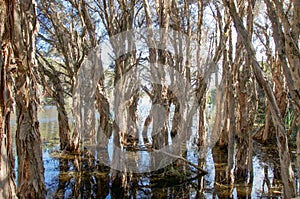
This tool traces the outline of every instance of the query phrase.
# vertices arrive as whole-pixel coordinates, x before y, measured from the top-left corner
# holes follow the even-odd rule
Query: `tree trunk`
[[[274,126],[272,122],[271,112],[270,109],[269,103],[266,99],[266,110],[265,123],[264,128],[262,132],[262,140],[260,140],[264,143],[268,142],[269,141],[274,137],[272,136],[275,136],[273,132],[272,128],[274,128]]]
[[[70,129],[68,119],[68,115],[65,106],[64,102],[64,98],[61,98],[60,101],[57,102],[58,120],[59,128],[60,146],[61,150],[62,150],[66,149],[67,151],[69,150],[70,142],[70,137],[69,132],[70,134]],[[62,92],[61,94],[63,94]]]
[[[228,109],[229,128],[228,129],[228,163],[227,176],[227,180],[228,184],[232,183],[233,185],[234,181],[233,171],[234,167],[234,151],[235,131],[235,117],[234,104],[235,104],[234,100],[234,96],[232,83],[232,79],[231,75],[228,75],[227,78],[228,78],[227,83]],[[227,72],[230,73],[230,71]]]
[[[212,140],[213,138],[211,145],[213,146],[216,144],[223,148],[227,147],[228,145],[228,137],[224,129],[227,125],[227,121],[226,117],[227,113],[227,103],[225,90],[224,86],[225,82],[225,78],[223,77],[219,86],[217,86],[216,103],[216,108],[215,121],[212,132]]]
[[[152,103],[152,109],[150,112],[152,113],[153,119],[152,141],[153,148],[157,149],[161,149],[162,148],[168,144],[168,122],[170,110],[169,104],[166,98],[162,94],[166,88],[165,88],[161,85],[156,84],[156,86],[154,86],[153,92],[155,93],[154,96]]]
[[[159,77],[160,82],[156,82],[156,89],[154,89],[154,93],[155,97],[154,97],[152,105],[156,105],[154,109],[158,109],[152,112],[153,116],[153,131],[152,136],[153,142],[153,146],[155,149],[159,149],[167,145],[168,145],[168,135],[169,115],[170,111],[168,95],[168,86],[166,82],[166,71],[168,62],[167,49],[167,42],[170,20],[170,1],[168,0],[166,1],[156,2],[156,9],[159,21],[158,20],[160,30],[160,34],[159,43],[160,46],[157,51],[157,61],[156,59],[157,67],[157,71],[156,69],[157,74],[153,73]],[[162,122],[164,123],[161,125],[156,125],[156,123]],[[165,110],[162,113],[159,109]]]
[[[39,123],[37,117],[37,108],[39,102],[37,96],[37,83],[33,73],[34,68],[36,64],[35,57],[35,38],[37,30],[36,3],[31,0],[26,0],[15,6],[15,19],[14,33],[13,35],[15,43],[13,46],[14,54],[17,66],[17,72],[15,80],[16,83],[15,88],[16,92],[15,96],[16,102],[17,131],[16,136],[16,140],[18,160],[18,183],[17,194],[19,198],[45,198],[46,192],[44,181],[44,170],[42,158],[41,136],[39,129]]]
[[[13,23],[12,19],[13,13],[13,9],[8,9],[14,6],[12,1],[0,1],[0,63],[0,156],[0,198],[4,198],[11,199],[16,198],[16,186],[14,181],[15,177],[14,168],[14,160],[12,152],[12,143],[10,131],[10,116],[12,105],[13,100],[12,91],[12,78],[10,77],[9,70],[11,58],[11,38],[13,27]]]
[[[225,128],[227,133],[226,133],[228,137],[228,158],[227,163],[228,163],[226,180],[227,179],[227,184],[233,184],[234,182],[234,177],[233,173],[234,167],[234,154],[235,132],[235,103],[234,94],[233,79],[234,65],[232,62],[232,45],[231,36],[230,36],[228,41],[229,45],[228,51],[226,47],[225,47],[223,51],[223,65],[224,73],[226,84],[225,90],[227,102],[226,105],[226,111],[227,115],[226,119],[227,125],[222,128]],[[225,45],[226,44],[228,39],[225,39],[224,44]],[[227,33],[231,35],[231,32]]]
[[[10,122],[10,109],[5,102],[7,102],[11,105],[7,100],[12,100],[10,99],[5,99],[3,93],[8,91],[10,93],[4,86],[3,84],[6,84],[2,81],[5,77],[6,80],[6,66],[8,66],[7,62],[3,62],[2,61],[2,57],[0,54],[0,67],[3,72],[1,73],[1,92],[0,101],[1,105],[0,110],[0,155],[1,153],[0,162],[0,187],[1,185],[0,194],[0,198],[16,198],[16,186],[14,180],[15,176],[14,169],[14,160],[12,152],[12,143],[9,124]],[[9,60],[4,57],[6,61]]]
[[[233,19],[236,29],[238,33],[243,39],[245,47],[252,62],[252,67],[255,76],[259,84],[263,87],[269,101],[272,114],[272,118],[276,129],[276,135],[277,141],[280,160],[281,170],[281,177],[283,182],[284,188],[284,198],[291,198],[295,196],[295,190],[294,177],[291,165],[291,161],[288,146],[288,141],[286,132],[284,126],[283,120],[277,103],[273,92],[269,84],[264,78],[263,73],[257,60],[256,61],[255,52],[250,39],[244,27],[241,19],[238,15],[236,10],[236,6],[232,0],[228,1],[224,0],[224,4],[229,8],[230,14]]]
[[[58,113],[59,135],[60,139],[60,146],[61,150],[65,150],[63,149],[69,150],[70,144],[70,129],[68,120],[68,116],[65,105],[64,90],[61,84],[61,79],[60,81],[59,73],[51,63],[44,57],[39,53],[38,52],[39,57],[38,62],[38,69],[41,75],[39,75],[37,79],[38,79],[39,83],[43,86],[47,93],[53,98],[56,103],[56,105]],[[51,84],[53,85],[53,90],[51,87],[44,76],[48,76],[49,80],[51,80]],[[49,67],[49,70],[45,67],[43,63],[45,63],[45,65]]]
[[[242,47],[242,41],[240,37],[238,37],[238,44],[239,48],[235,51],[239,51],[237,59],[241,61],[245,60],[244,64],[235,62],[239,65],[237,65],[237,73],[238,83],[236,92],[238,100],[238,110],[237,108],[238,115],[237,126],[238,138],[236,158],[235,173],[235,179],[238,181],[247,182],[249,173],[252,174],[252,143],[251,128],[252,126],[250,118],[251,118],[250,112],[251,104],[251,100],[249,100],[252,94],[252,89],[248,89],[249,80],[250,80],[251,71],[249,66],[251,65],[251,61],[249,57],[245,56]],[[256,1],[250,0],[247,9],[247,31],[250,38],[252,38],[253,26],[253,9]],[[240,10],[244,9],[241,5]]]
[[[1,155],[0,160],[0,188],[1,186],[0,193],[0,198],[5,198],[10,199],[17,198],[16,195],[16,185],[14,181],[15,177],[14,166],[14,160],[12,152],[12,144],[10,132],[9,127],[10,111],[8,112],[4,115],[2,111],[6,109],[2,106],[3,99],[0,99],[1,101],[1,105],[0,126],[0,151]],[[1,69],[3,70],[2,66],[0,65]],[[1,84],[1,88],[4,88],[2,86]],[[0,90],[3,91],[2,89]]]
[[[172,103],[174,104],[175,108],[173,117],[172,121],[171,136],[172,140],[179,132],[179,127],[181,120],[181,116],[182,118],[180,111],[180,104],[177,98],[173,93],[174,92],[170,92],[169,95],[172,95],[169,98]]]
[[[80,149],[82,125],[82,119],[81,106],[82,108],[81,100],[80,87],[78,78],[76,78],[75,81],[73,97],[73,105],[74,125],[74,129],[72,137],[70,141],[70,145],[69,149],[71,152],[79,154],[80,153]]]
[[[100,119],[97,134],[97,142],[98,146],[102,147],[106,147],[111,136],[112,132],[112,126],[110,123],[110,109],[108,100],[104,91],[103,83],[103,79],[100,79],[99,82],[98,86],[97,84],[96,97],[96,106],[100,115]]]

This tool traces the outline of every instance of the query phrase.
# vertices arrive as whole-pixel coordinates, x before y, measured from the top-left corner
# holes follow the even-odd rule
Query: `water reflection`
[[[45,169],[45,182],[47,190],[47,198],[280,198],[281,190],[279,161],[276,148],[268,147],[255,143],[254,147],[253,166],[253,171],[254,175],[253,182],[248,184],[238,184],[233,187],[226,185],[227,150],[216,147],[208,150],[205,162],[201,165],[210,173],[205,176],[198,176],[190,166],[178,161],[164,169],[149,173],[139,174],[135,174],[129,171],[121,177],[124,188],[113,186],[111,179],[111,169],[101,163],[101,159],[111,160],[110,149],[85,150],[81,155],[67,155],[58,151],[59,138],[58,135],[57,112],[55,107],[49,106],[43,109],[39,114],[40,120],[40,128],[44,145],[43,146],[43,157]],[[136,151],[133,159],[138,163],[141,171],[145,171],[146,167],[151,164],[151,159],[147,151]],[[198,153],[197,148],[191,142],[188,150],[185,154],[186,158],[193,163],[198,164]],[[15,120],[11,120],[12,132],[15,132]],[[297,160],[294,156],[293,161]]]

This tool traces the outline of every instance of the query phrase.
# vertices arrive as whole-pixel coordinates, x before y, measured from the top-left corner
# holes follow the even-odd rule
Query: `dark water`
[[[253,178],[249,177],[249,183],[244,183],[236,184],[232,187],[220,183],[225,180],[227,156],[226,152],[217,148],[211,149],[209,148],[206,155],[205,168],[209,173],[203,177],[196,174],[191,167],[178,161],[164,170],[150,173],[140,174],[127,174],[125,182],[123,182],[124,188],[112,184],[110,177],[110,168],[102,164],[97,160],[99,156],[107,155],[106,151],[103,152],[100,150],[75,156],[62,154],[58,149],[59,142],[57,116],[56,108],[51,106],[46,106],[39,112],[40,124],[40,130],[42,135],[43,145],[43,158],[45,170],[45,180],[47,191],[47,198],[281,198],[282,186],[280,180],[280,172],[279,161],[276,148],[263,146],[257,143],[254,144],[253,165]],[[196,147],[191,143],[187,147],[186,158],[193,163],[198,163],[198,152]],[[135,153],[147,163],[147,152],[144,151]],[[291,150],[291,154],[294,162],[296,163],[295,150]],[[12,120],[12,130],[14,131],[16,121]],[[295,176],[298,186],[299,182],[297,175]],[[295,165],[293,165],[294,170],[296,171]]]

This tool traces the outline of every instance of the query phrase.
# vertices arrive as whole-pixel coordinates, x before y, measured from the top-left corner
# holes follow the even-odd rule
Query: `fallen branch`
[[[176,155],[160,150],[153,149],[152,148],[153,152],[162,153],[165,155],[166,155],[173,158],[178,159],[184,162],[197,169],[197,170],[201,172],[201,174],[205,175],[209,173],[205,170],[201,168],[197,165],[180,156]]]

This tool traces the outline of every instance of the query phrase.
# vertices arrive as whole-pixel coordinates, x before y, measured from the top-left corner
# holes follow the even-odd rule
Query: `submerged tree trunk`
[[[153,146],[155,149],[159,149],[167,145],[168,145],[168,135],[169,115],[170,111],[168,95],[168,86],[166,80],[166,71],[168,62],[167,49],[167,40],[170,21],[170,1],[163,1],[156,5],[156,9],[159,21],[159,25],[161,34],[160,33],[159,43],[160,47],[157,51],[157,69],[159,69],[155,71],[159,74],[154,74],[161,78],[159,78],[160,82],[156,82],[156,85],[153,90],[155,96],[153,99],[154,101],[152,105],[159,104],[154,108],[159,109],[163,109],[163,112],[159,110],[155,110],[152,112],[153,116],[153,130],[152,134]],[[161,122],[164,124],[156,126],[156,124]]]
[[[234,96],[232,82],[232,78],[230,74],[228,77],[227,87],[228,103],[228,111],[229,115],[228,116],[229,122],[228,127],[229,125],[228,132],[228,163],[227,178],[227,182],[233,184],[234,182],[233,170],[234,168],[234,151],[235,131],[235,123],[234,104],[235,104],[234,100]],[[228,71],[229,73],[231,72],[229,71]]]
[[[247,182],[248,178],[248,174],[252,174],[252,144],[251,127],[252,127],[250,111],[251,107],[251,102],[250,98],[252,94],[252,89],[248,89],[251,75],[251,70],[249,66],[251,65],[251,59],[243,54],[246,54],[242,47],[242,38],[238,37],[238,47],[236,55],[239,55],[236,58],[240,60],[240,63],[234,62],[237,63],[236,69],[238,82],[236,94],[238,99],[238,106],[237,111],[238,115],[237,126],[238,138],[236,158],[235,173],[235,179],[243,182]],[[250,38],[252,38],[253,28],[253,10],[255,5],[255,1],[249,0],[247,8],[247,31]],[[244,9],[241,5],[240,10]],[[244,59],[246,62],[242,63]]]
[[[248,177],[248,172],[249,164],[252,162],[248,161],[253,158],[249,156],[250,154],[250,144],[249,139],[253,137],[250,134],[248,124],[248,107],[249,107],[247,102],[248,100],[248,94],[246,90],[246,82],[248,78],[244,76],[250,74],[250,71],[245,71],[245,65],[240,73],[239,71],[239,83],[237,92],[238,94],[238,120],[237,127],[238,137],[237,150],[236,159],[235,176],[236,180],[240,180],[241,181],[246,182]],[[247,63],[246,61],[246,64],[250,64],[249,62]]]
[[[9,72],[10,68],[11,56],[11,38],[13,27],[13,9],[10,9],[14,6],[12,1],[0,1],[0,67],[0,131],[0,188],[0,198],[4,198],[11,199],[16,198],[16,186],[14,180],[15,176],[14,169],[14,160],[12,152],[12,143],[10,131],[10,115],[12,107],[13,98],[12,93],[12,79]]]
[[[224,47],[226,45],[228,40],[228,51],[226,46],[223,50],[223,65],[225,81],[225,94],[227,102],[226,105],[226,114],[225,120],[227,120],[225,125],[223,127],[227,135],[228,143],[227,150],[228,148],[228,158],[227,163],[228,163],[226,180],[228,184],[233,184],[234,182],[234,154],[235,132],[235,105],[234,90],[233,81],[234,65],[232,59],[232,42],[231,35],[232,33],[229,29],[228,33],[227,31],[223,34],[229,34],[229,39],[225,38],[223,42]]]
[[[37,96],[37,83],[33,74],[36,63],[35,56],[35,38],[37,30],[36,3],[31,0],[20,1],[20,5],[15,5],[15,12],[16,16],[14,18],[15,22],[13,38],[15,42],[13,46],[14,54],[17,66],[17,71],[15,80],[16,84],[15,87],[16,93],[15,97],[16,101],[16,107],[17,127],[16,140],[18,160],[18,183],[17,194],[19,198],[45,198],[46,192],[44,181],[44,170],[42,158],[41,136],[39,129],[39,123],[37,117],[37,108],[39,102]]]
[[[64,98],[62,97],[57,103],[58,118],[59,130],[60,142],[60,146],[62,150],[66,149],[67,151],[69,150],[70,142],[70,128],[68,120],[68,115],[65,107]],[[63,93],[60,94],[63,95]]]

